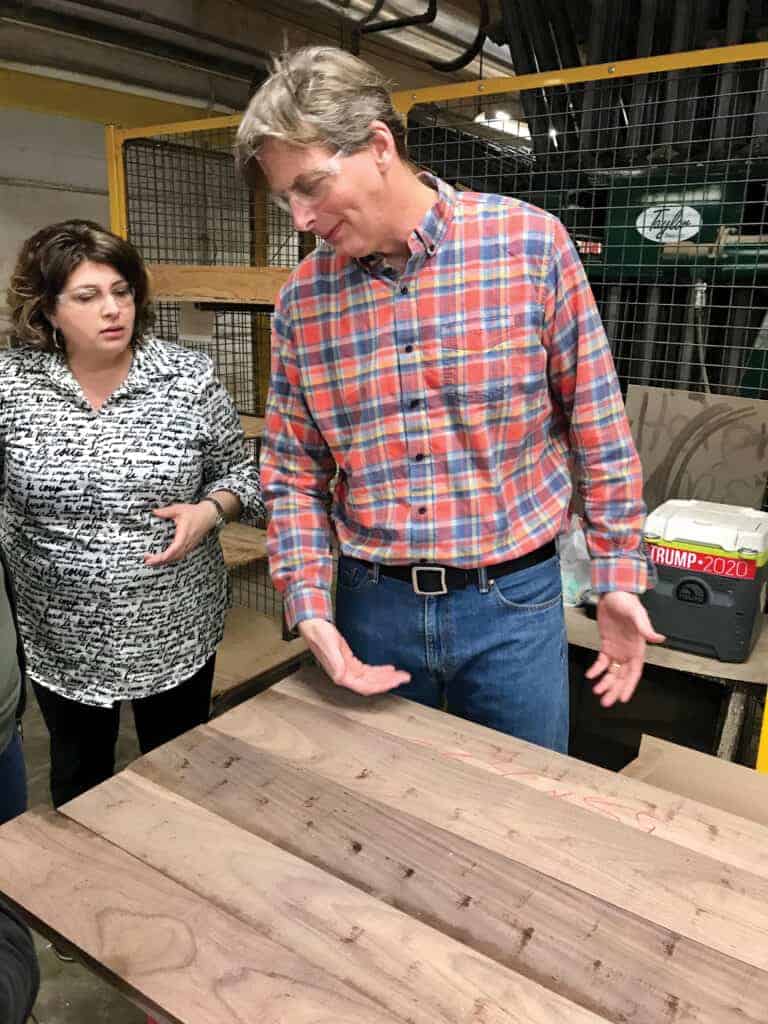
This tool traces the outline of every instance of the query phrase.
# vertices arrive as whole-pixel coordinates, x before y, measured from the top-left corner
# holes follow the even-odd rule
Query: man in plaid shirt
[[[314,232],[322,240],[282,288],[273,321],[272,376],[262,454],[262,483],[270,514],[268,546],[273,580],[284,596],[285,611],[335,683],[368,695],[399,687],[398,693],[554,749],[565,750],[568,732],[567,646],[555,539],[566,525],[571,494],[570,458],[579,468],[602,648],[589,674],[604,705],[629,700],[641,674],[646,641],[659,641],[637,596],[648,585],[648,566],[642,545],[641,475],[604,331],[582,265],[564,228],[555,217],[515,199],[458,191],[428,174],[416,174],[406,159],[404,124],[376,70],[334,48],[306,48],[285,56],[252,99],[238,131],[237,160],[246,180],[268,184],[274,200],[290,212],[297,230]],[[334,537],[340,550],[335,617],[331,597]]]

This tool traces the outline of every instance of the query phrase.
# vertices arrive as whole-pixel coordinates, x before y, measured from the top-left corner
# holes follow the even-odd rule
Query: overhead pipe
[[[64,6],[71,8],[83,8],[103,15],[108,14],[124,18],[129,21],[160,28],[202,42],[212,44],[229,53],[234,49],[243,54],[267,63],[270,57],[266,51],[237,42],[192,28],[151,13],[145,8],[133,10],[112,2],[101,0],[65,0]],[[37,6],[52,13],[57,13],[57,4],[52,5],[46,4],[44,0],[34,5],[18,1],[11,4],[24,10]],[[97,24],[107,24],[98,20]]]
[[[711,156],[722,157],[726,152],[728,135],[733,132],[734,125],[732,119],[733,97],[736,80],[736,72],[733,65],[726,65],[720,72],[714,116],[712,120]],[[728,8],[725,43],[731,45],[743,41],[748,4],[746,0],[731,0]]]
[[[465,51],[452,61],[428,61],[431,67],[438,71],[447,73],[457,71],[467,66],[482,52],[487,36],[487,29],[489,22],[489,10],[487,0],[480,0],[480,13],[478,30],[474,40]]]
[[[647,75],[634,76],[627,112],[629,121],[629,128],[627,134],[627,147],[630,154],[642,146],[650,143],[650,120],[647,116],[652,101],[649,101],[649,81]],[[637,45],[637,56],[642,58],[652,55],[657,14],[658,0],[642,0],[639,22]]]
[[[437,14],[437,0],[428,0],[427,10],[421,14],[365,24],[365,19],[356,29],[361,35],[365,35],[425,24],[430,24],[435,21]]]
[[[539,70],[535,58],[528,36],[524,29],[521,13],[518,6],[518,0],[500,0],[504,31],[515,71],[517,75],[535,73]],[[529,127],[533,151],[539,157],[545,157],[550,150],[549,139],[550,121],[543,91],[539,90],[525,90],[519,95],[524,114]]]

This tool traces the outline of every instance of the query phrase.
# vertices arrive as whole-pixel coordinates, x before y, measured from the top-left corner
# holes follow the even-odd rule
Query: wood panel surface
[[[258,715],[249,708],[237,708],[214,721],[215,730],[301,764],[306,770],[391,807],[411,813],[453,834],[476,842],[649,921],[765,971],[768,966],[768,880],[699,853],[684,851],[672,842],[642,833],[473,766],[447,759],[423,747],[353,721],[333,711],[270,691],[258,697]]]
[[[762,1021],[768,1001],[768,975],[619,909],[478,844],[450,835],[413,814],[386,807],[308,772],[289,761],[203,728],[136,761],[132,771],[286,850],[440,930],[607,1019],[652,1024],[678,1019],[698,1024],[744,1024]]]
[[[280,268],[252,267],[229,265],[196,265],[161,263],[151,263],[147,268],[150,274],[153,298],[165,301],[193,301],[223,303],[251,303],[257,305],[274,305],[279,291],[289,276],[291,270]]]
[[[306,642],[301,638],[283,641],[281,624],[274,619],[254,609],[246,607],[229,608],[226,616],[224,637],[217,651],[213,690],[213,698],[215,703],[235,693],[257,679],[272,680],[296,667],[299,661],[307,652]]]
[[[307,1024],[337,1020],[346,1024],[363,1021],[387,1024],[402,1019],[373,1004],[362,992],[357,992],[258,929],[246,927],[230,907],[223,910],[62,814],[32,811],[0,829],[0,861],[3,892],[53,938],[63,937],[87,961],[143,1006],[185,1024],[238,1024],[291,1020]],[[143,824],[141,806],[133,806],[133,825],[139,830]]]
[[[448,759],[475,766],[502,777],[512,779],[539,792],[630,827],[768,878],[768,828],[733,814],[580,761],[420,705],[389,695],[366,699],[333,684],[318,669],[307,666],[274,686],[275,692],[335,711],[352,720],[420,745]]]
[[[225,564],[228,569],[251,564],[266,559],[267,555],[266,546],[266,532],[262,529],[238,522],[230,522],[221,530],[220,539]]]
[[[253,416],[245,414],[240,414],[240,420],[246,439],[260,439],[263,433],[265,422],[263,417]]]
[[[275,988],[284,1002],[283,1016],[265,1018],[285,1022],[398,1021],[426,1024],[472,1021],[524,1024],[589,1024],[598,1018],[456,941],[251,834],[203,808],[173,794],[129,770],[66,805],[65,814],[133,856],[216,911],[226,915],[239,930],[238,944],[227,947],[243,1006],[250,1006],[242,1021],[264,1022],[264,1011],[272,1009]],[[133,809],[130,818],[122,811],[126,803]],[[215,1020],[233,1020],[220,1014]]]
[[[366,701],[337,689],[313,668],[139,759],[130,768],[54,812],[32,811],[0,828],[0,889],[45,935],[71,948],[148,1012],[176,1024],[617,1024],[765,1024],[768,1001],[768,881],[764,851],[768,829],[390,696]],[[255,626],[252,609],[236,610],[244,668],[252,669]]]

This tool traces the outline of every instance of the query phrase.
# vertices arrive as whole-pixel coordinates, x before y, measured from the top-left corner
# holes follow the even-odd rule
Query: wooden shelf
[[[237,522],[233,522],[226,525],[221,533],[220,538],[225,564],[228,569],[245,566],[263,560],[267,557],[266,546],[266,532],[261,529]]]
[[[246,439],[260,439],[263,433],[265,422],[264,418],[260,417],[241,414],[240,419],[241,423]]]
[[[214,709],[219,710],[251,695],[296,670],[308,651],[305,641],[300,638],[288,641],[282,640],[282,630],[279,622],[251,608],[238,607],[228,610],[224,637],[218,649],[213,688]]]
[[[279,291],[292,271],[283,268],[210,265],[194,265],[163,263],[148,264],[154,298],[166,301],[182,301],[266,305],[274,305]]]

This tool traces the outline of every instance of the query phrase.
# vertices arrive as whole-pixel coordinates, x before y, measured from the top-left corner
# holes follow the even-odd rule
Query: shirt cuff
[[[592,590],[599,594],[616,591],[640,594],[653,587],[656,582],[655,566],[647,557],[643,550],[632,556],[625,555],[591,558],[591,572]]]
[[[289,630],[294,630],[299,622],[313,618],[319,618],[330,622],[334,620],[332,603],[330,593],[324,589],[303,587],[303,588],[291,591],[286,591],[283,596],[285,621]]]

